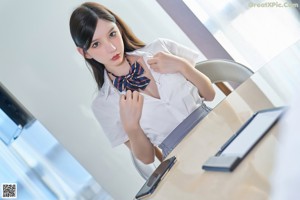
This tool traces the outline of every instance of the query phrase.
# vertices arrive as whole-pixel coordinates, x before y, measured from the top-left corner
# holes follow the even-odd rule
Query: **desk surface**
[[[289,99],[292,97],[294,89],[300,84],[299,76],[300,78],[300,42],[298,42],[272,60],[272,61],[258,71],[215,107],[213,111],[195,127],[173,151],[168,157],[175,155],[177,157],[177,161],[173,168],[161,182],[155,192],[151,195],[150,199],[169,200],[196,200],[200,199],[213,200],[241,200],[254,200],[268,199],[270,188],[270,184],[269,180],[272,172],[274,157],[274,151],[279,142],[278,137],[280,126],[276,125],[269,132],[247,156],[232,173],[216,172],[210,172],[202,170],[202,165],[208,158],[216,153],[218,149],[232,134],[236,132],[249,117],[258,110],[272,107],[288,105]]]

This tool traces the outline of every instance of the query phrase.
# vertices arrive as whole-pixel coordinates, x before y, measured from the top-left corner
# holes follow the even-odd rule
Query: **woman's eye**
[[[92,48],[96,48],[100,45],[98,44],[100,43],[96,42],[92,44]]]
[[[116,31],[114,31],[110,33],[110,37],[112,37],[116,36],[117,32],[116,34]]]

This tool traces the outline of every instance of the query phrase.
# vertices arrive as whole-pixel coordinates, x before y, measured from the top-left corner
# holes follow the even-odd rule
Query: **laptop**
[[[263,137],[283,115],[287,109],[286,107],[275,107],[277,108],[272,108],[261,110],[252,115],[235,134],[226,141],[215,155],[211,157],[203,164],[202,169],[209,171],[233,171],[238,165],[246,156],[251,150]]]

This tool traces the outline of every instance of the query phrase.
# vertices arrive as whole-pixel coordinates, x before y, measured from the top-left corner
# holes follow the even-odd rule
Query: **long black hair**
[[[122,19],[101,4],[90,2],[84,3],[74,10],[70,18],[70,23],[69,21],[71,35],[76,46],[83,49],[84,55],[89,48],[91,44],[98,20],[101,19],[109,21],[115,23],[119,29],[121,33],[124,45],[124,51],[129,52],[140,48],[146,45],[142,41],[137,38],[127,25],[126,25]],[[89,59],[85,58],[86,61],[92,69],[95,80],[99,89],[101,88],[104,82],[104,65],[93,59]]]

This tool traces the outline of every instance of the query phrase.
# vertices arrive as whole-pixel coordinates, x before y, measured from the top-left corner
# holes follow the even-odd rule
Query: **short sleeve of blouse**
[[[174,41],[168,39],[164,39],[160,38],[159,40],[170,52],[171,53],[177,56],[184,58],[190,62],[191,64],[195,66],[195,64],[201,60],[201,54],[198,52],[183,45]]]

